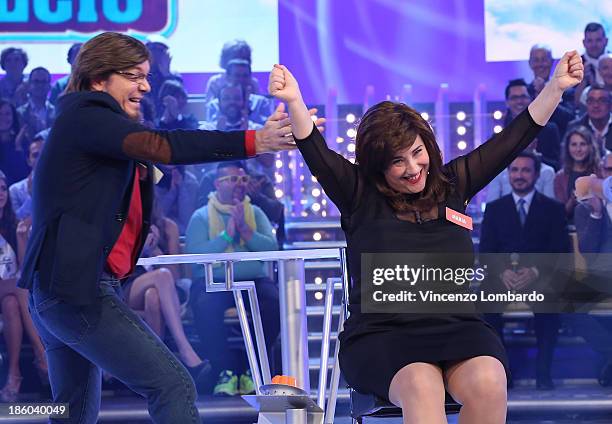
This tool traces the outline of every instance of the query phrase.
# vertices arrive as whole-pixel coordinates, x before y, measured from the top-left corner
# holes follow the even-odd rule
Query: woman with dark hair
[[[149,412],[156,423],[200,423],[195,403],[196,391],[190,374],[151,329],[122,301],[120,284],[132,273],[149,232],[154,185],[160,173],[151,163],[183,164],[244,158],[260,153],[293,148],[288,123],[281,111],[272,116],[264,129],[257,131],[216,132],[193,130],[155,131],[141,124],[141,100],[151,89],[148,80],[150,56],[146,46],[135,38],[123,34],[108,32],[93,37],[83,45],[73,66],[66,92],[58,101],[58,115],[37,163],[32,192],[33,206],[32,233],[29,239],[19,286],[30,289],[30,308],[33,320],[44,342],[50,370],[53,403],[69,403],[70,417],[62,422],[79,423],[96,423],[100,404],[101,368],[147,399]]]
[[[7,379],[5,385],[0,391],[0,401],[5,402],[15,402],[19,393],[22,379],[19,364],[19,356],[22,345],[23,330],[25,330],[31,341],[35,357],[35,364],[44,383],[48,381],[47,372],[47,364],[43,345],[33,324],[27,305],[27,291],[16,287],[19,265],[23,258],[19,257],[20,247],[25,241],[27,224],[18,223],[12,208],[6,178],[0,170],[0,310],[3,316],[4,326],[3,331],[8,353],[8,366]]]
[[[20,131],[19,118],[15,106],[7,100],[0,98],[0,169],[5,173],[9,186],[14,183],[26,177],[29,173],[29,169],[26,156],[27,146],[23,146],[21,141],[24,137],[26,131]]]
[[[574,194],[574,190],[575,182],[577,178],[594,174],[600,177],[600,161],[599,148],[596,143],[592,133],[589,129],[583,126],[579,126],[569,129],[564,137],[562,155],[563,167],[556,174],[554,180],[554,191],[556,199],[565,205],[566,214],[570,223],[573,223],[574,210],[578,203]]]
[[[563,91],[579,82],[584,70],[580,57],[576,51],[563,55],[551,80],[529,107],[499,134],[470,153],[444,164],[433,133],[427,122],[414,109],[402,104],[382,102],[369,109],[360,122],[356,137],[357,162],[353,164],[328,148],[323,138],[311,122],[296,80],[284,66],[276,65],[270,76],[269,93],[287,103],[294,135],[299,149],[312,173],[341,212],[341,223],[346,235],[348,267],[352,283],[350,294],[350,315],[340,336],[340,365],[347,382],[358,391],[376,394],[402,408],[405,423],[446,423],[444,412],[445,388],[462,406],[459,421],[473,423],[505,423],[507,397],[506,388],[508,363],[505,351],[495,331],[478,314],[370,313],[362,311],[362,293],[371,293],[373,281],[360,279],[363,253],[399,253],[418,254],[426,260],[439,255],[449,262],[458,255],[473,256],[473,246],[469,226],[452,217],[462,216],[470,199],[511,162],[536,136],[560,102]]]

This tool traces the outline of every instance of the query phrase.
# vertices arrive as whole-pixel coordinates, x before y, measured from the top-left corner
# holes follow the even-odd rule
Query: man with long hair
[[[279,108],[261,130],[220,133],[196,130],[154,131],[138,123],[141,99],[149,90],[150,55],[144,44],[134,38],[117,33],[106,32],[94,37],[83,45],[74,66],[66,92],[59,100],[57,119],[39,159],[33,185],[33,226],[19,286],[31,290],[30,303],[33,318],[46,347],[54,402],[69,404],[70,418],[61,423],[96,423],[100,403],[101,369],[105,370],[147,399],[150,415],[155,423],[200,423],[195,401],[196,393],[193,381],[186,369],[150,329],[118,296],[121,281],[132,272],[149,230],[156,170],[151,163],[183,164],[246,158],[265,151],[277,151],[293,147],[287,115]]]

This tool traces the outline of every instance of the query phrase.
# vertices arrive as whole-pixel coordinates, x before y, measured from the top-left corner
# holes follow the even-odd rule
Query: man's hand
[[[280,103],[273,114],[268,119],[262,129],[256,131],[255,145],[257,154],[276,151],[291,150],[296,148],[291,131],[290,121],[288,115],[285,111],[285,105]]]
[[[235,237],[236,233],[236,225],[234,220],[232,216],[231,215],[226,226],[226,231],[229,236],[233,239]]]
[[[515,285],[518,277],[516,273],[510,269],[506,269],[501,275],[501,279],[505,287],[509,290],[515,290]]]
[[[174,97],[169,95],[164,97],[162,101],[164,106],[164,113],[161,119],[166,122],[171,122],[175,121],[180,113],[177,99]]]
[[[242,202],[238,202],[232,209],[231,214],[231,218],[235,221],[236,228],[242,239],[249,241],[253,235],[253,231],[250,226],[246,223],[245,219],[244,210],[244,206]]]
[[[564,91],[567,89],[577,85],[581,82],[584,76],[584,66],[581,57],[576,50],[565,53],[556,66],[551,80],[560,90]]]
[[[537,276],[533,268],[523,267],[516,272],[517,278],[514,286],[515,290],[521,290],[525,288],[529,285],[533,283],[537,278]]]
[[[172,169],[171,174],[172,179],[171,184],[171,188],[179,189],[182,183],[183,179],[183,177],[178,168],[177,169],[176,167]]]
[[[602,200],[595,196],[594,196],[590,198],[586,201],[586,202],[592,214],[601,218],[603,210],[603,205]]]

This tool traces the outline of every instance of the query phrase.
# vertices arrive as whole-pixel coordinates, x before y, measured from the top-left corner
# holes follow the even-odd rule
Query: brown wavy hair
[[[73,65],[71,75],[65,93],[91,90],[92,83],[106,80],[112,73],[129,69],[150,59],[149,53],[145,45],[135,38],[115,32],[104,32],[87,41],[81,48]]]
[[[443,166],[441,152],[436,142],[434,134],[428,122],[414,109],[402,103],[383,101],[371,107],[361,119],[357,129],[356,142],[356,160],[365,177],[373,181],[395,211],[401,213],[412,211],[427,211],[445,198],[450,190],[452,183]],[[414,194],[407,194],[398,192],[389,186],[384,175],[397,153],[413,145],[418,134],[421,138],[429,156],[429,170],[424,191]]]
[[[600,155],[599,146],[596,144],[595,139],[591,130],[584,126],[577,126],[567,130],[563,142],[563,153],[562,151],[563,168],[564,172],[569,175],[573,168],[574,160],[571,156],[569,150],[570,139],[572,135],[577,134],[586,141],[590,149],[590,152],[585,161],[586,169],[587,173],[594,173],[599,175],[600,165]]]

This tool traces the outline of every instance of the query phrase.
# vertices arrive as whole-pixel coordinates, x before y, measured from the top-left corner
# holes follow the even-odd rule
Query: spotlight
[[[275,189],[275,195],[278,199],[279,198],[283,197],[284,194],[282,190],[281,189],[277,189],[276,191]]]
[[[501,125],[495,125],[493,129],[494,133],[496,133],[496,134],[501,132],[503,128]]]
[[[321,205],[318,203],[313,203],[312,208],[312,209],[314,212],[318,212],[321,208]]]
[[[349,143],[347,146],[347,151],[352,153],[356,151],[355,150],[356,148],[354,143]]]
[[[496,120],[498,120],[502,118],[503,114],[501,111],[497,110],[493,112],[493,118]]]
[[[356,130],[353,128],[349,128],[346,132],[347,137],[351,138],[349,139],[354,139],[356,135]]]
[[[280,160],[276,160],[275,162],[276,168],[282,168],[283,164],[284,163]]]
[[[460,140],[457,144],[458,149],[461,150],[465,150],[467,148],[467,144],[464,140]]]
[[[321,234],[322,233],[316,232],[313,235],[313,240],[316,241],[320,241],[322,237]]]
[[[457,134],[461,135],[462,136],[466,134],[466,130],[467,131],[465,126],[460,126],[458,127],[457,128]]]
[[[283,176],[279,174],[276,174],[275,177],[277,183],[282,183],[283,181]]]
[[[352,113],[348,113],[346,116],[346,122],[351,124],[355,122],[356,118],[354,114]]]
[[[457,120],[462,121],[464,121],[466,119],[466,115],[465,112],[461,111],[458,111],[456,115]]]
[[[314,188],[311,192],[312,196],[315,197],[319,197],[321,194],[321,190],[318,188]]]
[[[336,142],[340,144],[340,142],[341,144],[344,140],[345,139],[339,136],[336,138]]]
[[[318,291],[316,292],[315,292],[314,296],[316,300],[320,300],[319,301],[323,299],[323,293],[319,291]]]
[[[426,112],[422,112],[421,115],[422,118],[427,121],[429,120],[429,114]]]
[[[322,280],[323,281],[321,277],[315,277],[314,282],[319,285],[322,284]]]

